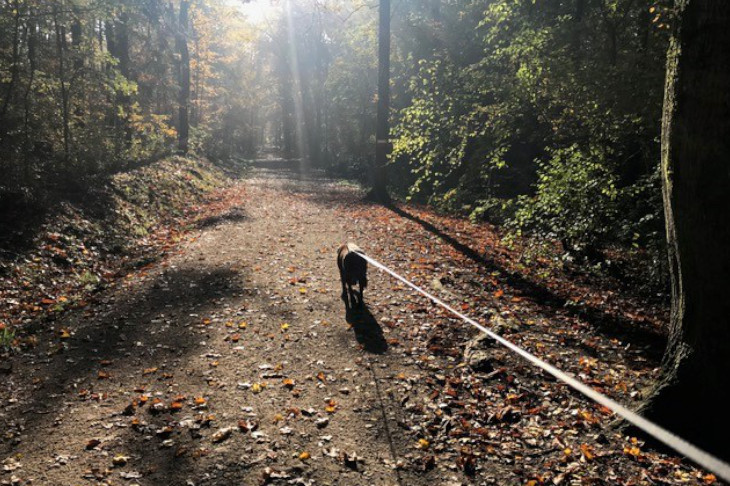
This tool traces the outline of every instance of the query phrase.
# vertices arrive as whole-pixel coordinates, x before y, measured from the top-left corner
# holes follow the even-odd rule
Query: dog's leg
[[[344,302],[347,308],[349,308],[349,303],[347,290],[346,286],[346,282],[345,273],[342,262],[338,257],[338,266],[340,273],[341,282],[342,288],[341,298]]]
[[[347,295],[346,282],[344,276],[341,272],[341,279],[342,289],[341,298],[347,302]]]
[[[352,285],[349,281],[347,284],[348,290],[348,294],[350,301],[352,307],[354,307],[356,302],[355,292],[352,287]]]
[[[363,284],[361,280],[359,283],[359,307],[362,308],[364,307],[363,292]]]

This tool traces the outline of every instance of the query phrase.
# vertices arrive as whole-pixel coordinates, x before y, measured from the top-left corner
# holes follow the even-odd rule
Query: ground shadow
[[[396,214],[417,224],[447,243],[463,255],[476,263],[489,269],[498,271],[504,278],[504,282],[524,296],[546,307],[554,313],[563,313],[584,319],[604,335],[631,341],[635,344],[647,346],[647,354],[651,359],[660,360],[666,343],[666,337],[657,330],[646,326],[639,325],[619,315],[609,313],[599,308],[587,305],[579,306],[569,306],[566,298],[557,294],[549,289],[530,280],[518,273],[508,270],[494,259],[482,254],[443,231],[431,223],[412,214],[393,204],[384,206]]]
[[[63,403],[85,388],[90,396],[95,393],[114,393],[124,376],[139,375],[142,369],[182,360],[188,356],[198,354],[201,346],[199,332],[196,325],[206,313],[220,308],[222,300],[246,294],[237,282],[241,276],[231,269],[212,267],[174,268],[166,270],[136,291],[126,294],[124,290],[114,292],[115,301],[109,305],[97,306],[103,309],[101,314],[92,315],[82,310],[72,312],[55,325],[57,329],[71,329],[74,335],[64,342],[66,350],[57,351],[58,340],[49,336],[49,349],[38,348],[39,358],[43,356],[43,351],[51,357],[38,360],[44,364],[36,369],[42,379],[31,393],[23,410],[12,412],[22,414],[26,440],[32,440],[36,434],[44,434],[54,416],[53,411],[63,410]],[[0,447],[8,453],[12,452],[12,444],[0,442]],[[99,371],[108,372],[110,379],[99,380]],[[145,353],[132,352],[142,346]],[[102,296],[102,302],[109,303],[108,298]],[[8,419],[21,419],[8,415]]]
[[[203,218],[195,223],[197,229],[203,229],[213,227],[227,223],[234,223],[247,221],[249,218],[244,209],[239,207],[235,207],[225,212]]]
[[[0,264],[17,261],[25,257],[27,252],[37,246],[37,239],[48,223],[51,216],[56,212],[66,213],[68,208],[62,207],[69,204],[78,209],[85,219],[97,221],[106,221],[115,215],[116,208],[111,191],[107,189],[109,178],[98,176],[93,182],[58,178],[61,182],[47,183],[31,201],[23,195],[15,198],[0,197]],[[66,229],[72,234],[83,235],[78,228],[70,227]]]
[[[370,353],[377,354],[383,354],[387,351],[388,347],[381,327],[366,305],[360,307],[356,307],[346,306],[346,320],[353,328],[357,342],[362,345],[364,350]]]
[[[294,173],[299,173],[309,168],[311,166],[304,159],[292,158],[289,159],[285,158],[271,158],[269,159],[256,159],[251,162],[251,167],[259,169],[265,169],[281,171],[281,170],[290,171]]]
[[[618,313],[613,313],[599,307],[586,304],[574,305],[569,296],[561,295],[541,284],[530,279],[518,272],[509,270],[485,252],[478,251],[431,223],[405,210],[396,204],[392,203],[383,206],[399,216],[415,223],[453,247],[457,251],[485,269],[500,272],[502,282],[512,288],[520,296],[528,299],[541,306],[541,313],[549,318],[569,316],[579,318],[587,322],[598,332],[605,336],[622,340],[644,348],[644,357],[655,362],[660,362],[666,343],[666,336],[658,329],[653,326],[634,321]],[[268,172],[283,181],[282,190],[303,195],[311,202],[332,208],[339,204],[373,206],[372,202],[366,201],[359,197],[349,188],[335,184],[335,180],[326,178],[323,174],[315,171],[302,171],[299,162],[283,162],[272,164],[261,163],[259,171],[266,167]]]

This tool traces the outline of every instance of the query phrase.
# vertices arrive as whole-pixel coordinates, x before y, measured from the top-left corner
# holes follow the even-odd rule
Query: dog
[[[356,294],[353,290],[353,285],[359,284],[359,292],[357,301],[358,307],[363,308],[363,291],[367,286],[367,262],[361,255],[357,253],[362,251],[358,246],[353,243],[347,243],[339,247],[337,253],[337,262],[340,273],[342,288],[342,298],[348,307],[351,303],[353,307],[356,301]]]

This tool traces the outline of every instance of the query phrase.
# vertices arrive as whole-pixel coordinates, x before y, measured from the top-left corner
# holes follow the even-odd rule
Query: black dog
[[[342,285],[342,298],[348,306],[350,302],[354,305],[356,301],[355,295],[352,286],[359,283],[358,307],[363,307],[363,291],[367,286],[367,261],[357,252],[361,251],[359,247],[353,243],[348,243],[339,247],[337,254],[337,262],[340,273]]]

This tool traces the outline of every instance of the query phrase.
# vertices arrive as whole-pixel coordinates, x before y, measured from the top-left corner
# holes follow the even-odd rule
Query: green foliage
[[[12,350],[14,345],[15,337],[15,331],[11,329],[7,326],[1,323],[0,324],[0,342],[0,350],[6,352]]]
[[[599,251],[614,244],[658,254],[662,245],[661,204],[654,175],[659,159],[659,139],[667,31],[665,21],[669,9],[665,2],[652,3],[623,0],[612,2],[536,2],[529,0],[481,0],[433,11],[425,8],[410,16],[409,30],[416,31],[421,43],[402,42],[403,54],[416,67],[402,74],[405,103],[396,115],[394,130],[396,136],[392,171],[400,176],[394,188],[402,186],[409,196],[447,210],[508,224],[513,230],[547,240],[561,240],[569,251]],[[446,32],[460,32],[461,39],[450,38]],[[414,7],[424,2],[413,0],[408,4]]]
[[[617,202],[618,192],[615,178],[608,166],[607,155],[603,149],[594,147],[584,150],[575,145],[567,148],[554,150],[547,161],[538,163],[538,179],[534,196],[519,196],[513,222],[516,231],[539,235],[543,238],[562,241],[567,250],[593,247],[609,238],[617,216]]]
[[[516,231],[541,238],[561,240],[570,251],[603,250],[614,244],[656,257],[662,251],[661,203],[655,174],[659,159],[659,137],[670,0],[625,0],[598,1],[470,0],[459,2],[403,0],[392,9],[391,122],[394,147],[389,166],[391,189],[401,196],[449,211],[508,224]],[[174,150],[180,124],[181,58],[174,46],[183,33],[191,55],[190,148],[219,161],[253,156],[261,146],[274,146],[285,156],[306,158],[316,166],[359,179],[368,179],[374,158],[377,69],[377,10],[362,0],[295,0],[273,3],[269,20],[256,24],[246,18],[245,7],[225,0],[191,1],[189,25],[179,25],[179,3],[158,0],[109,2],[100,0],[70,1],[10,0],[0,5],[0,166],[0,192],[32,192],[44,184],[65,178],[82,185],[85,174],[123,169],[131,162],[153,159]]]
[[[0,174],[0,199],[39,194],[54,187],[61,191],[79,184],[92,174],[112,172],[162,157],[176,148],[180,122],[181,58],[175,43],[182,31],[190,53],[192,96],[187,110],[195,132],[194,149],[222,158],[252,150],[259,79],[254,75],[257,59],[250,55],[258,35],[238,7],[222,0],[192,2],[187,26],[180,23],[181,2],[81,0],[64,1],[12,0],[0,4]]]

